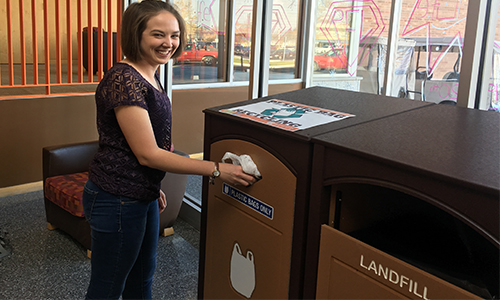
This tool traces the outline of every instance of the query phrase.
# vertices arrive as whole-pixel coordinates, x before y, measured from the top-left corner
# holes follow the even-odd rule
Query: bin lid
[[[424,108],[405,112],[382,119],[348,128],[332,133],[328,133],[312,138],[315,143],[360,157],[379,162],[392,168],[416,172],[425,178],[432,178],[476,191],[477,199],[441,199],[448,208],[461,207],[459,213],[474,218],[473,223],[491,225],[486,231],[493,235],[498,244],[499,239],[500,183],[500,116],[497,112],[476,110],[452,106],[435,104]],[[419,184],[408,182],[408,186]]]
[[[217,115],[230,118],[239,118],[232,115],[221,113],[220,110],[261,102],[274,99],[287,101],[299,104],[341,112],[355,115],[355,117],[348,118],[343,120],[324,124],[302,130],[294,131],[293,135],[297,138],[308,140],[313,137],[327,132],[334,131],[403,112],[431,105],[431,103],[407,99],[370,94],[317,86],[305,89],[239,102],[211,108],[204,110],[204,113]],[[247,122],[256,126],[264,126],[279,133],[286,134],[292,134],[291,132],[265,125],[246,119],[240,118],[242,122]]]

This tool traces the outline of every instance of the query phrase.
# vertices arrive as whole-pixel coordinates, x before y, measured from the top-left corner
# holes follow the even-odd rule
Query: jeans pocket
[[[86,220],[89,221],[91,220],[92,212],[93,208],[99,192],[90,188],[87,183],[86,184],[83,191],[82,198],[84,213]]]

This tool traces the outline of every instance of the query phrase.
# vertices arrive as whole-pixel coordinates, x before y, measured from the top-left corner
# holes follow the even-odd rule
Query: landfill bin
[[[204,180],[201,223],[199,288],[198,297],[209,299],[296,299],[313,297],[314,293],[304,294],[304,283],[311,281],[304,275],[306,256],[306,245],[309,219],[308,212],[313,149],[311,138],[322,133],[340,131],[344,128],[407,111],[424,107],[429,103],[366,94],[364,98],[358,93],[321,87],[315,87],[227,105],[205,110],[205,121],[204,158],[213,161],[220,161],[227,151],[239,155],[246,154],[251,155],[263,178],[251,187],[232,186],[217,179],[215,185],[210,185]],[[297,130],[288,128],[301,123],[300,115],[310,111],[337,120],[319,124]],[[251,112],[250,106],[279,100],[277,106]],[[286,114],[287,118],[280,118],[280,113]]]
[[[319,258],[309,257],[306,264],[306,276],[312,278],[317,274],[316,296],[320,298],[367,299],[397,298],[432,299],[497,299],[499,295],[500,272],[499,247],[500,176],[498,171],[500,147],[500,114],[443,105],[433,105],[357,125],[334,133],[327,133],[313,138],[314,146],[311,197],[319,201],[311,201],[307,252],[319,251]]]

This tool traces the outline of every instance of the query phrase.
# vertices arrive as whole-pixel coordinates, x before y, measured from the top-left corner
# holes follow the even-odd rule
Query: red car
[[[346,69],[347,65],[347,57],[344,53],[342,49],[337,50],[331,50],[320,55],[314,56],[314,71],[325,69]]]
[[[187,63],[192,62],[201,62],[205,65],[210,66],[215,66],[217,62],[218,54],[217,49],[209,47],[206,50],[192,43],[188,43],[183,51],[181,56],[176,59],[176,63],[180,63],[183,62]]]

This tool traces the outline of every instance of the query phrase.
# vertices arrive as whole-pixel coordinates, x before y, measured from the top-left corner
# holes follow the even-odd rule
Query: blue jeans
[[[83,205],[85,215],[90,224],[92,237],[91,250],[91,277],[86,299],[117,299],[121,296],[125,299],[152,299],[152,281],[156,265],[156,257],[159,233],[159,213],[157,201],[147,202],[111,194],[102,190],[89,180],[85,186],[83,194]]]

